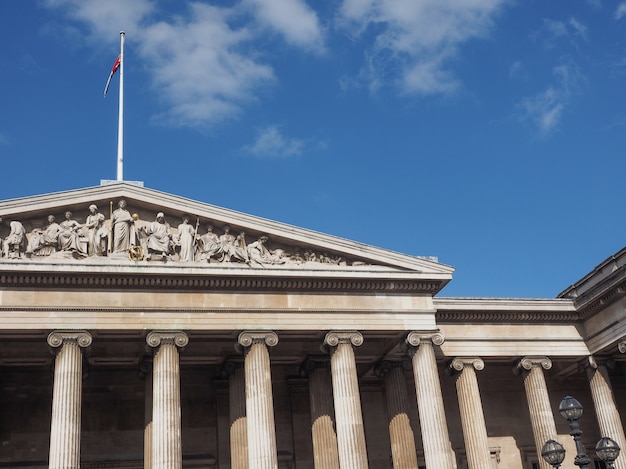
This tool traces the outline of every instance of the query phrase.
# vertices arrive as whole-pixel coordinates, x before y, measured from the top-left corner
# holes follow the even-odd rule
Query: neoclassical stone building
[[[585,407],[581,423],[590,456],[598,438],[608,434],[624,448],[626,317],[626,250],[616,253],[554,299],[451,298],[443,296],[454,269],[433,259],[410,256],[212,206],[127,183],[114,184],[0,202],[2,250],[0,274],[0,468],[291,468],[550,469],[537,453],[547,439],[557,439],[567,448],[566,468],[573,468],[574,448],[567,423],[558,414],[559,401],[566,395],[574,395]],[[626,456],[619,457],[615,467],[626,469]]]

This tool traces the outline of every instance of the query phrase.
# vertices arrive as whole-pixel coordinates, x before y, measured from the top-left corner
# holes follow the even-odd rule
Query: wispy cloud
[[[112,45],[117,41],[119,30],[123,28],[134,42],[140,58],[150,73],[152,85],[168,109],[155,117],[158,121],[174,125],[202,127],[239,115],[246,103],[256,100],[260,89],[276,81],[274,69],[262,59],[263,55],[255,49],[255,43],[268,27],[274,30],[291,45],[311,51],[319,52],[323,50],[323,36],[316,14],[301,0],[244,0],[231,7],[217,7],[198,2],[189,4],[187,11],[182,15],[168,17],[166,12],[157,12],[155,0],[46,0],[46,6],[60,10],[86,30],[83,34],[94,42]],[[76,34],[75,25],[69,25],[68,34]]]
[[[626,14],[626,2],[621,2],[617,7],[614,14],[615,19],[618,20],[622,19]]]
[[[588,41],[588,29],[586,25],[579,20],[573,17],[565,21],[550,19],[544,19],[541,26],[537,29],[531,32],[530,36],[532,40],[539,42],[547,49],[552,49],[558,46],[559,41],[566,40],[574,44],[580,43],[579,39],[584,41]]]
[[[250,145],[244,147],[245,151],[257,157],[267,158],[268,157],[273,158],[296,157],[301,155],[304,145],[304,141],[297,139],[285,137],[277,125],[273,125],[260,130],[257,135],[255,141]]]
[[[270,66],[253,59],[244,51],[253,38],[250,31],[244,27],[234,29],[228,24],[232,11],[197,3],[191,5],[190,20],[179,19],[176,23],[158,22],[145,27],[141,39],[140,51],[142,56],[151,66],[154,85],[169,105],[168,111],[160,116],[161,120],[180,125],[200,126],[236,116],[244,103],[255,99],[255,89],[274,80],[274,73]]]
[[[453,0],[423,0],[418,2],[413,0],[344,0],[340,9],[340,24],[357,38],[371,34],[375,35],[373,46],[368,48],[366,62],[362,74],[372,89],[394,81],[403,92],[411,94],[443,94],[452,92],[460,86],[458,80],[449,67],[457,56],[461,45],[472,39],[486,37],[492,29],[493,20],[508,0],[476,0],[460,2]]]
[[[250,8],[259,23],[283,36],[287,43],[320,53],[324,51],[324,35],[317,14],[303,0],[244,0],[244,5]]]
[[[544,137],[549,135],[557,129],[562,119],[565,108],[569,103],[573,94],[577,91],[580,83],[583,79],[578,67],[573,63],[561,64],[553,68],[554,84],[547,87],[544,91],[540,92],[533,96],[523,98],[518,105],[521,112],[521,119],[526,122],[530,122],[538,131],[540,136]]]
[[[0,132],[0,145],[8,145],[9,143],[9,141],[5,134],[4,134]]]

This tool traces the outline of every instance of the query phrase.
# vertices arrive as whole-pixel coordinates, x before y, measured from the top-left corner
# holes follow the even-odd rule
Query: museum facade
[[[0,272],[0,468],[303,469],[400,469],[551,469],[539,454],[546,440],[558,440],[568,452],[562,467],[573,469],[576,451],[568,423],[558,414],[559,403],[565,395],[575,396],[585,408],[580,421],[592,468],[605,468],[593,450],[600,437],[609,436],[626,449],[622,417],[626,412],[626,249],[614,254],[554,299],[449,298],[440,294],[455,270],[433,258],[411,256],[232,211],[124,182],[0,202],[2,250]],[[616,460],[615,468],[626,469],[626,455]]]

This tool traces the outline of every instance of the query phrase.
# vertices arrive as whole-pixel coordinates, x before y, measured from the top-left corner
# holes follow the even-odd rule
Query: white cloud
[[[511,65],[509,68],[509,76],[510,78],[514,78],[525,77],[526,75],[524,64],[519,60],[515,60]]]
[[[621,2],[617,7],[614,14],[615,19],[618,20],[625,16],[626,14],[626,2]]]
[[[108,43],[117,39],[120,29],[132,34],[136,33],[141,24],[154,10],[154,6],[151,0],[108,0],[104,1],[92,0],[45,0],[46,6],[64,9],[69,17],[91,26],[90,36],[99,40],[104,40]]]
[[[450,62],[457,56],[459,47],[469,40],[487,36],[493,24],[493,19],[507,0],[421,0],[344,0],[340,9],[340,24],[358,37],[367,35],[368,29],[376,35],[374,45],[367,53],[366,76],[371,84],[388,82],[388,69],[393,69],[392,77],[399,71],[401,78],[396,82],[404,92],[420,94],[450,93],[460,85],[449,69]]]
[[[7,137],[2,133],[0,133],[0,145],[8,145],[9,143],[9,141]]]
[[[200,126],[213,123],[237,115],[242,104],[254,98],[254,92],[258,86],[272,81],[275,77],[270,66],[254,61],[242,51],[253,38],[245,28],[233,29],[228,24],[230,11],[201,4],[192,4],[191,19],[186,21],[180,19],[174,24],[163,22],[153,24],[145,28],[141,38],[140,53],[151,65],[154,84],[170,106],[168,112],[159,117],[169,122],[182,125]]]
[[[317,14],[302,0],[245,0],[245,4],[251,8],[256,14],[256,20],[282,35],[289,44],[319,52],[323,52],[324,47],[323,31],[320,26]]]
[[[151,77],[151,84],[168,109],[155,118],[168,124],[202,127],[239,115],[244,105],[256,99],[259,89],[275,81],[273,67],[264,62],[255,45],[263,31],[258,24],[273,28],[289,43],[310,50],[321,51],[323,46],[322,34],[315,13],[301,0],[243,0],[231,8],[211,6],[200,2],[189,2],[187,11],[178,15],[170,15],[165,11],[157,11],[156,0],[44,0],[47,7],[60,9],[80,26],[87,26],[86,38],[93,44],[105,44],[109,47],[119,41],[119,30],[124,29],[127,33],[127,43],[133,41],[134,48]],[[69,35],[81,34],[72,23],[64,26]],[[255,11],[252,20],[246,15],[252,5]]]
[[[587,26],[577,19],[572,17],[567,21],[562,21],[550,19],[544,19],[541,27],[530,34],[531,39],[542,42],[543,46],[549,49],[555,48],[561,40],[566,40],[576,45],[576,39],[588,40],[588,30]]]
[[[301,155],[304,144],[303,140],[286,138],[281,132],[278,126],[274,125],[265,128],[259,131],[254,143],[243,148],[244,150],[253,155],[259,157],[292,157]]]
[[[522,120],[531,122],[537,129],[541,136],[547,136],[557,129],[559,125],[566,107],[569,103],[573,94],[577,92],[579,84],[583,79],[577,66],[571,62],[567,64],[561,64],[553,68],[553,74],[555,78],[555,84],[550,86],[545,90],[533,96],[522,99],[518,106],[522,112]]]

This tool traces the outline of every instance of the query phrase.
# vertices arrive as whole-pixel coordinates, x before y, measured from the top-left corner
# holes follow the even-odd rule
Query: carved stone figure
[[[207,233],[206,233],[198,238],[198,243],[197,247],[198,251],[198,260],[204,261],[205,260],[209,261],[212,257],[221,252],[221,248],[220,241],[218,235],[213,232],[213,226],[208,224],[207,229]]]
[[[19,258],[26,247],[26,230],[20,221],[10,221],[10,234],[5,238],[3,246],[4,250],[4,256],[8,258]]]
[[[72,252],[84,256],[88,255],[81,243],[81,235],[82,225],[75,220],[72,219],[72,212],[66,210],[65,215],[65,220],[59,224],[60,228],[58,234],[58,246],[60,250]]]
[[[113,212],[111,221],[113,232],[113,243],[112,250],[114,253],[119,252],[126,252],[131,245],[131,234],[134,221],[130,213],[126,208],[127,205],[126,200],[122,199],[118,203],[118,208]]]
[[[182,262],[194,261],[195,239],[196,231],[194,227],[189,224],[189,216],[183,216],[182,223],[178,225],[177,245],[180,245],[179,260]]]
[[[146,258],[149,260],[152,254],[160,254],[164,256],[169,256],[172,238],[171,234],[170,225],[165,220],[163,212],[159,212],[156,217],[156,220],[143,228],[148,237],[147,238],[147,244],[148,254]]]
[[[87,217],[85,225],[88,230],[87,240],[88,238],[88,256],[102,256],[106,255],[108,231],[104,223],[105,221],[105,216],[97,211],[98,210],[97,205],[93,204],[89,206],[90,215]]]
[[[220,260],[224,262],[230,262],[234,258],[248,263],[248,258],[247,253],[244,248],[239,247],[240,244],[245,245],[245,233],[239,235],[239,239],[230,233],[230,225],[224,225],[224,234],[221,235],[219,239],[220,245],[220,252],[222,256]]]
[[[284,251],[281,249],[272,252],[266,248],[265,244],[269,240],[267,236],[260,236],[255,242],[251,243],[247,246],[250,262],[261,265],[266,264],[284,264],[286,259],[283,259]]]
[[[49,214],[47,226],[46,224],[43,229],[37,229],[33,230],[31,239],[26,251],[26,255],[46,256],[55,252],[58,245],[58,238],[60,230],[60,226],[55,221],[55,217]]]

